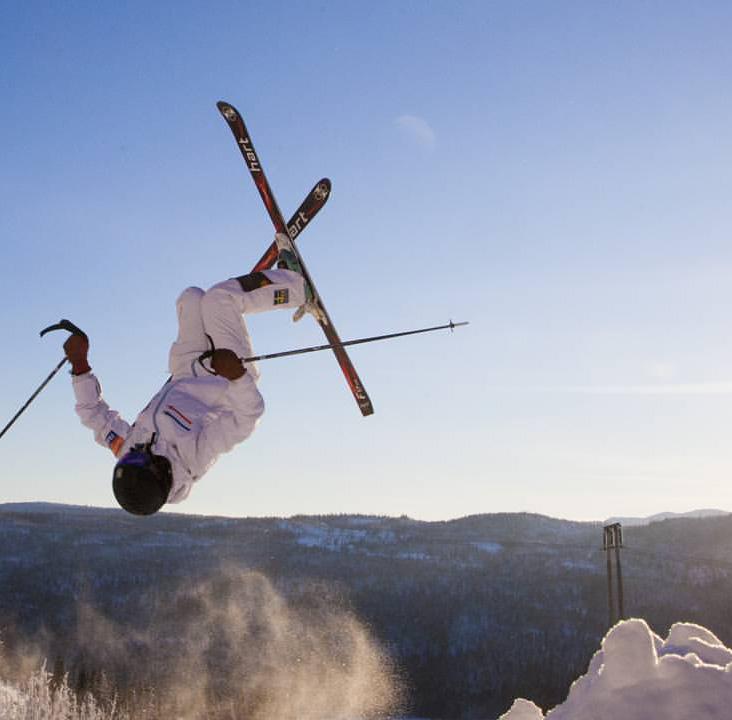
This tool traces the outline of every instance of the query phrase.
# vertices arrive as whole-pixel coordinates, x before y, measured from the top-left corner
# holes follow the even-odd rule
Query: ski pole
[[[25,403],[0,432],[1,439],[4,435],[59,371],[68,360],[65,356],[55,367],[51,372]],[[48,327],[41,331],[41,338],[48,332],[61,329],[67,330],[73,334],[85,335],[82,330],[68,320],[62,320],[58,323]]]
[[[68,358],[64,357],[52,371],[26,402],[7,424],[0,433],[0,439],[5,434],[20,416],[40,393],[66,362]]]
[[[467,321],[457,323],[450,321],[448,324],[426,328],[394,333],[351,340],[340,343],[341,346],[347,346],[372,342],[445,329],[449,329],[452,331],[457,327],[468,325]],[[243,362],[251,362],[314,352],[320,351],[333,348],[334,344],[325,344],[321,345],[279,352],[255,356],[243,359]]]

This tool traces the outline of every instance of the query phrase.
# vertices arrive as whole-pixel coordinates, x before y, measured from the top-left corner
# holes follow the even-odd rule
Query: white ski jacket
[[[166,456],[172,465],[173,481],[168,503],[182,502],[189,494],[192,486],[214,463],[220,454],[228,451],[251,435],[264,411],[264,402],[250,373],[233,382],[219,376],[187,377],[171,380],[157,393],[131,426],[103,400],[99,382],[92,371],[72,378],[76,402],[75,409],[83,424],[94,431],[96,442],[110,449],[118,459],[136,444],[149,442],[155,432],[154,453]]]

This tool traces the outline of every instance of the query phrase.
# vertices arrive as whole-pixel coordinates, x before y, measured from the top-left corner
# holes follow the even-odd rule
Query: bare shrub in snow
[[[69,686],[65,678],[58,684],[53,682],[53,677],[46,671],[45,664],[16,686],[0,683],[0,719],[5,720],[130,720],[128,715],[118,710],[116,700],[112,701],[108,707],[102,707],[89,693],[80,699]]]

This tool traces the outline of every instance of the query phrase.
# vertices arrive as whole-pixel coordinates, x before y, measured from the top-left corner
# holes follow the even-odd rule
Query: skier
[[[177,299],[178,335],[169,352],[170,379],[141,412],[131,426],[106,404],[102,397],[100,385],[88,362],[89,342],[85,335],[73,334],[65,341],[64,350],[70,364],[77,411],[83,425],[93,430],[98,443],[110,449],[118,460],[113,471],[113,492],[121,507],[132,514],[147,515],[157,512],[166,502],[177,503],[188,497],[192,486],[213,464],[219,455],[230,450],[250,436],[264,411],[264,402],[257,388],[258,370],[254,364],[243,363],[242,359],[253,355],[250,338],[242,315],[296,307],[295,320],[307,312],[318,315],[318,307],[285,234],[275,236],[279,252],[277,269],[252,273],[218,283],[205,292],[199,287],[188,287]]]

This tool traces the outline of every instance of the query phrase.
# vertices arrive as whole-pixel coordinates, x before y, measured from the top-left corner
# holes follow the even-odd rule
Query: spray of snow
[[[263,574],[232,569],[190,588],[181,589],[176,596],[164,598],[149,628],[133,633],[109,621],[90,606],[82,605],[79,610],[79,638],[86,657],[100,667],[123,672],[133,664],[151,673],[149,678],[168,705],[167,716],[179,718],[204,718],[226,709],[231,717],[252,719],[370,718],[386,716],[398,703],[399,687],[387,657],[358,619],[326,588],[305,590],[296,603],[286,601]]]
[[[699,625],[679,622],[672,627],[666,640],[653,633],[644,620],[634,619],[620,622],[606,636],[599,651],[595,654],[585,675],[574,682],[565,702],[544,715],[535,704],[525,700],[517,700],[512,707],[500,720],[586,720],[590,718],[621,718],[625,720],[647,720],[652,717],[667,720],[728,720],[732,706],[732,650],[724,646],[714,634]]]
[[[346,720],[391,717],[399,708],[402,694],[397,676],[388,658],[367,629],[330,588],[305,586],[289,590],[287,601],[261,573],[231,569],[174,593],[158,592],[154,612],[147,626],[132,630],[111,620],[89,603],[78,603],[78,643],[86,668],[140,688],[152,688],[162,716],[184,720],[221,717],[251,720]],[[0,675],[10,683],[0,683],[0,718],[18,720],[30,718],[101,720],[112,717],[122,720],[123,714],[98,707],[89,696],[78,701],[67,686],[51,691],[51,675],[39,664],[28,676],[4,666]],[[26,669],[38,660],[38,652],[30,652],[20,661]]]

